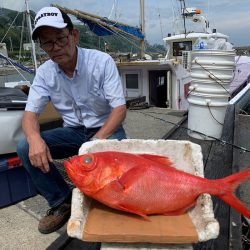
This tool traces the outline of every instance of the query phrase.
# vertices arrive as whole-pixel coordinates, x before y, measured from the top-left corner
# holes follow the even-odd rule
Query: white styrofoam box
[[[83,144],[79,151],[79,155],[89,153],[108,151],[113,151],[133,153],[145,153],[166,156],[170,158],[178,169],[199,176],[204,177],[204,169],[203,165],[201,147],[197,144],[188,141],[172,140],[154,140],[132,139],[126,139],[121,141],[115,140],[97,140],[89,142]],[[207,194],[204,194],[199,197],[195,206],[188,212],[196,228],[199,240],[201,242],[217,238],[219,233],[219,225],[217,221],[214,217],[212,201],[211,196]],[[69,236],[82,239],[83,232],[90,202],[88,198],[81,193],[79,189],[75,188],[73,192],[71,217],[68,223],[67,231]]]

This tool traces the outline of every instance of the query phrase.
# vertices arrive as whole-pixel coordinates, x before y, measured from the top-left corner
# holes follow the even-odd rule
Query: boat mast
[[[30,13],[28,5],[28,0],[25,0],[26,8],[27,16],[27,20],[29,31],[30,38],[31,42],[32,50],[32,56],[33,62],[35,69],[35,73],[37,69],[37,61],[36,57],[35,44],[32,38],[32,27],[31,22]]]
[[[142,33],[145,37],[145,23],[144,8],[144,0],[140,0],[140,20],[141,24],[140,22],[141,30]],[[140,42],[140,50],[141,48],[140,54],[141,58],[144,58],[145,56],[145,41],[143,37]]]

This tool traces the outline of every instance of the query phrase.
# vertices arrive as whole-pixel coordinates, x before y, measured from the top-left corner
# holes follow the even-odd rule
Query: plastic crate
[[[20,160],[16,157],[12,157],[8,158],[4,158],[0,159],[0,207],[4,207],[15,203],[36,195],[37,193],[36,189],[29,175],[25,169],[21,164]]]

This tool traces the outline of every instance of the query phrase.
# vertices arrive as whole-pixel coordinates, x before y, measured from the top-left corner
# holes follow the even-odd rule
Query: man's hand
[[[53,160],[52,158],[48,147],[44,141],[40,136],[35,136],[37,137],[29,138],[29,157],[30,161],[33,166],[38,168],[41,169],[42,172],[45,173],[49,172],[49,162],[52,162]]]
[[[30,161],[33,166],[38,168],[42,170],[41,171],[45,173],[49,172],[49,162],[53,161],[48,147],[44,140],[42,138],[40,134],[40,130],[38,118],[40,114],[32,113],[34,112],[25,111],[23,116],[22,125],[24,133],[27,139],[27,141],[29,145],[29,157]]]

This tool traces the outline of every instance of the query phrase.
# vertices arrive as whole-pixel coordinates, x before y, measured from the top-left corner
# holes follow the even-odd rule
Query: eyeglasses
[[[45,42],[44,43],[40,41],[40,46],[43,50],[47,52],[51,52],[53,50],[55,43],[59,46],[62,47],[66,46],[68,43],[68,39],[70,34],[71,34],[70,30],[68,35],[56,38],[56,40],[55,41],[51,41]]]

